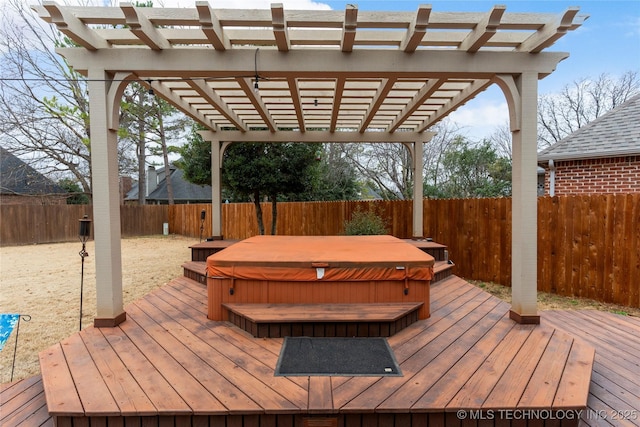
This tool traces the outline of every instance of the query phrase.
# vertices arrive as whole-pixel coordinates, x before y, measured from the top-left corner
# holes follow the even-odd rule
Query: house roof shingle
[[[0,193],[4,194],[21,195],[56,195],[67,194],[68,192],[60,186],[34,169],[23,161],[2,147],[0,147]]]
[[[589,158],[598,158],[636,155],[640,155],[640,95],[636,95],[614,109],[601,116],[538,154],[538,160],[540,164],[553,160],[573,160]]]
[[[170,177],[173,188],[174,201],[201,201],[203,202],[212,200],[212,190],[210,185],[199,185],[188,182],[183,176],[184,172],[183,170],[178,168],[174,170],[172,167]],[[149,195],[148,200],[168,200],[167,181],[168,180],[164,179],[158,183],[158,187]]]
[[[199,185],[188,182],[184,177],[184,171],[171,165],[171,172],[170,177],[173,188],[174,201],[179,202],[211,202],[212,198],[212,189],[210,185]],[[146,200],[152,202],[168,202],[167,182],[166,177],[159,181],[157,186],[149,195]],[[126,196],[126,200],[138,200],[138,189],[135,184]],[[157,173],[163,172],[164,168],[160,168]]]

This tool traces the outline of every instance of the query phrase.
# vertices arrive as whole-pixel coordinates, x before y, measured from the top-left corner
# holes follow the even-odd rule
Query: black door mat
[[[300,337],[285,337],[275,372],[275,376],[403,376],[393,353],[385,338],[354,338]]]

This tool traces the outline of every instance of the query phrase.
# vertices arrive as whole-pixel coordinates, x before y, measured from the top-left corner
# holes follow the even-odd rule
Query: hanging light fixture
[[[258,80],[259,82],[258,67],[257,63],[259,48],[256,48],[254,55],[254,72],[255,76],[254,87],[254,93],[257,95],[259,92],[259,87]]]
[[[151,86],[152,82],[152,80],[147,80],[148,84],[149,84],[148,95],[153,97],[155,94],[153,87]]]

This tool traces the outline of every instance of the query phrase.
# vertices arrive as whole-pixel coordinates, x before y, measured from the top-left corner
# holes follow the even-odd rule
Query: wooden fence
[[[538,289],[560,295],[585,297],[640,308],[640,194],[612,195],[594,195],[547,197],[538,198]],[[423,235],[448,246],[450,259],[456,263],[455,273],[467,279],[489,281],[511,286],[511,198],[494,199],[424,200]],[[402,238],[412,237],[412,201],[372,202],[330,202],[282,203],[278,205],[278,222],[277,233],[283,235],[335,235],[343,233],[344,223],[357,208],[372,209],[385,218],[391,235]],[[258,234],[253,203],[223,205],[223,234],[225,238],[240,239]],[[210,205],[177,205],[170,208],[170,229],[176,233],[198,237],[200,224],[199,217],[201,209],[207,209],[204,236],[210,235]],[[263,204],[265,227],[269,231],[271,217],[270,204]]]
[[[546,197],[538,199],[538,289],[562,295],[584,297],[640,308],[640,194],[622,195],[595,195]],[[490,281],[509,286],[511,281],[511,200],[507,198],[494,199],[424,200],[423,235],[448,246],[450,259],[456,263],[455,273],[467,279]],[[343,233],[344,225],[356,209],[372,209],[386,220],[390,234],[402,238],[412,237],[412,201],[377,202],[315,202],[278,204],[278,235],[337,235]],[[92,217],[89,206],[7,206],[0,206],[0,244],[8,245],[77,240],[78,219],[87,212]],[[211,206],[203,204],[164,206],[121,206],[122,236],[161,234],[165,222],[169,223],[169,232],[198,238],[200,233],[200,211],[206,210],[203,237],[211,236]],[[240,239],[258,234],[253,203],[241,204],[224,204],[222,213],[224,238]],[[263,204],[265,228],[270,229],[271,205]]]
[[[0,245],[4,246],[72,241],[78,239],[78,220],[86,214],[89,218],[93,218],[92,206],[86,205],[0,205]],[[168,206],[121,206],[121,234],[126,237],[159,234],[163,233],[163,224],[168,222]]]

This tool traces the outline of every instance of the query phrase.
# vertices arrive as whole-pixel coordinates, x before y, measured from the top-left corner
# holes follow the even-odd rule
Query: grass
[[[615,304],[596,301],[591,299],[572,296],[564,296],[538,291],[538,306],[539,310],[573,310],[592,309],[614,313],[619,315],[628,316],[640,317],[640,308],[627,307]],[[511,302],[511,291],[510,287],[490,282],[468,280],[469,282],[480,288],[505,301]]]

